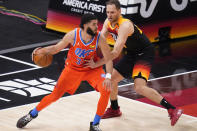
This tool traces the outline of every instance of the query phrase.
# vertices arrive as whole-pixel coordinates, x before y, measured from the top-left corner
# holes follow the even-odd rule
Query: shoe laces
[[[172,115],[169,114],[170,121],[172,119]]]
[[[170,121],[173,117],[173,111],[172,110],[168,112],[168,116],[170,117]]]
[[[111,107],[107,108],[107,109],[106,113],[110,113],[112,110],[112,108]]]
[[[25,119],[24,117],[24,122],[28,122],[32,120],[33,119],[29,113],[28,115],[26,115]]]
[[[95,131],[102,131],[99,127],[98,123],[97,125],[92,125],[92,126],[94,130]]]

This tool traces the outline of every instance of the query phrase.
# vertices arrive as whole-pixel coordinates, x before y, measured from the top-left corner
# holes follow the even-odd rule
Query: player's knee
[[[147,89],[146,85],[146,81],[145,80],[141,78],[138,78],[134,80],[134,89],[136,92],[137,93],[141,95],[145,94],[144,93],[146,87]]]
[[[112,81],[112,89],[116,91],[117,89],[118,91],[118,82],[114,81]]]
[[[113,85],[118,85],[118,83],[119,81],[115,79],[112,78],[111,81]]]
[[[137,92],[135,93],[142,94],[144,93],[144,85],[142,85],[138,84],[140,85],[136,84],[134,86],[134,90]]]

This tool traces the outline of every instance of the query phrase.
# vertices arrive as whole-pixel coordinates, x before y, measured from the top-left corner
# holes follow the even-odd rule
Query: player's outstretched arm
[[[63,49],[67,47],[68,47],[68,45],[73,43],[74,41],[74,30],[70,32],[65,35],[57,44],[41,48],[40,47],[35,49],[33,52],[33,54],[51,54],[53,55],[58,53]]]
[[[102,34],[100,35],[99,44],[98,42],[99,48],[100,48],[103,55],[103,60],[105,64],[106,62],[106,69],[107,73],[112,73],[113,65],[113,63],[111,59],[110,52],[111,52],[110,49],[109,45],[106,43],[106,39]]]
[[[129,35],[133,34],[134,30],[133,24],[129,21],[125,21],[120,27],[118,31],[118,36],[113,49],[111,53],[111,55],[112,59],[113,59],[117,58],[120,54],[122,50],[125,45],[127,39]]]
[[[106,43],[106,38],[101,34],[98,45],[99,45],[100,48],[103,55],[104,64],[105,62],[106,64],[106,75],[105,79],[106,78],[104,82],[103,81],[103,85],[106,89],[106,90],[110,91],[112,89],[111,86],[112,88],[111,83],[111,76],[113,68],[113,63],[110,56],[110,51],[111,53],[109,45]]]
[[[93,60],[94,59],[92,59],[88,61],[87,60],[86,66],[92,68],[96,68],[105,64],[107,64],[105,62],[107,61],[103,58],[101,59],[95,63]],[[101,32],[101,37],[104,37],[105,41],[104,39],[104,43],[106,43],[106,39],[108,35],[109,31],[108,33],[107,26],[107,19],[106,19],[103,25]]]

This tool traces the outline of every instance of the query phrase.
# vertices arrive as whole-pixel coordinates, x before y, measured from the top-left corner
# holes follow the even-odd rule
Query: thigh
[[[115,69],[114,73],[117,74],[117,71],[122,77],[127,78],[131,78],[132,72],[134,66],[135,60],[134,56],[130,56],[126,55],[122,57],[118,63],[114,65],[114,69]]]
[[[84,76],[85,80],[96,90],[101,92],[102,91],[106,89],[103,86],[103,82],[105,79],[105,73],[103,69],[101,68],[93,70],[87,72],[87,75]],[[124,77],[115,69],[113,69],[112,74],[112,81],[117,83],[121,81]]]
[[[136,61],[134,66],[133,69],[132,77],[133,79],[140,78],[141,78],[147,81],[149,77],[151,70],[152,65],[154,61],[154,49],[152,48],[148,49],[145,50],[136,57]]]
[[[98,84],[96,83],[100,83],[104,81],[105,77],[105,73],[102,67],[100,67],[98,68],[89,70],[89,72],[88,70],[84,76],[84,80],[85,80],[92,86],[94,87]]]
[[[79,86],[82,80],[84,74],[82,73],[84,72],[80,72],[75,70],[68,67],[65,67],[62,72],[58,80],[55,88],[59,88],[58,91],[68,92],[69,94],[73,94]]]

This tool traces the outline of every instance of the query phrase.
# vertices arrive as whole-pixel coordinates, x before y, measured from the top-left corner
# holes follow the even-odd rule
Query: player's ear
[[[121,9],[122,8],[118,9],[119,14],[121,14]]]
[[[83,25],[84,29],[86,29],[88,25],[88,23],[87,23]]]

